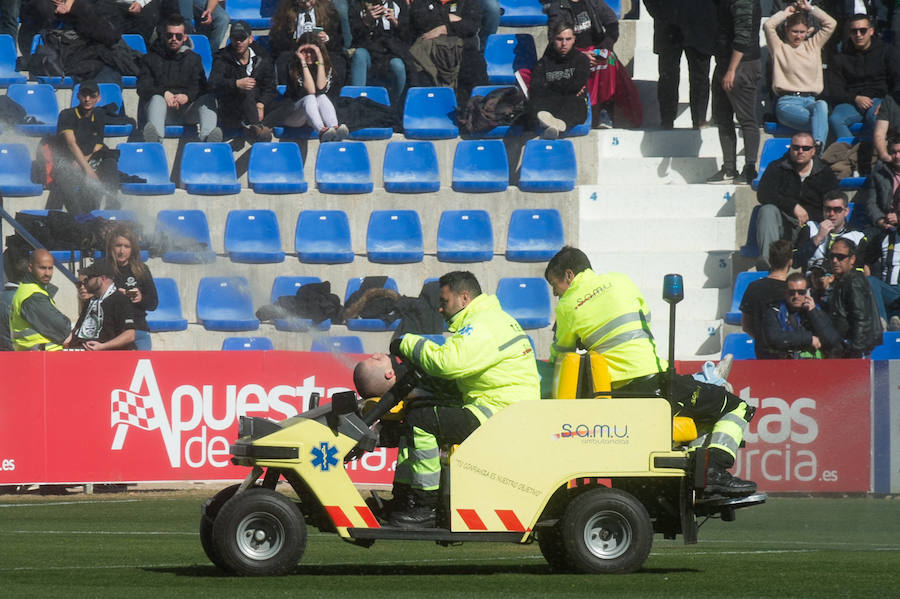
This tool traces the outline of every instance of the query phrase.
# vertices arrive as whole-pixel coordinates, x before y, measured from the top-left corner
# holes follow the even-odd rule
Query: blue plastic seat
[[[36,80],[40,83],[50,85],[56,88],[63,88],[67,89],[72,87],[75,82],[71,76],[56,76],[38,75],[30,77],[35,80]],[[38,33],[32,39],[30,50],[30,54],[34,55],[38,47],[44,43],[43,40],[42,35]]]
[[[413,210],[374,210],[370,215],[367,231],[366,247],[369,261],[379,263],[409,263],[422,262],[424,255],[424,248],[422,228],[418,213]]]
[[[548,140],[532,139],[527,142],[522,157],[519,182],[519,189],[523,191],[536,192],[559,192],[570,191],[574,188],[577,177],[577,166],[575,156],[574,146],[570,140]]]
[[[738,274],[733,288],[733,294],[730,310],[725,314],[725,324],[738,325],[742,325],[742,313],[740,310],[740,305],[747,288],[751,282],[764,278],[768,276],[768,271],[746,271]]]
[[[132,49],[142,54],[147,54],[147,47],[142,35],[131,33],[133,34],[122,34],[122,40]],[[137,80],[137,75],[122,75],[122,87],[130,89],[136,88]]]
[[[55,135],[57,131],[57,124],[59,112],[55,89],[49,84],[10,84],[7,93],[8,97],[24,108],[27,117],[32,117],[38,122],[32,123],[16,124],[17,130],[24,135],[31,136]]]
[[[395,330],[399,325],[400,321],[399,319],[387,324],[381,319],[375,318],[347,318],[345,323],[348,330],[367,331],[382,331]],[[347,285],[344,301],[344,306],[346,307],[350,298],[360,287],[364,277],[358,277],[349,279]],[[396,282],[392,277],[388,277],[383,287],[399,293],[399,290]]]
[[[137,223],[137,216],[135,212],[130,210],[96,209],[90,212],[91,216],[98,218],[102,218],[109,221],[118,222],[126,222]]]
[[[500,18],[500,25],[506,27],[518,27],[541,26],[546,25],[548,20],[547,15],[543,12],[542,3],[538,0],[500,0],[500,5],[503,11]]]
[[[181,302],[175,279],[164,277],[154,277],[154,283],[157,289],[158,303],[156,310],[147,312],[147,321],[151,332],[174,331],[186,330],[188,326],[187,320],[183,316]]]
[[[120,155],[118,165],[119,170],[127,174],[145,179],[145,182],[122,182],[121,187],[123,192],[136,195],[168,195],[174,193],[175,185],[171,180],[165,151],[163,145],[158,142],[149,143],[145,142],[124,142],[117,145]]]
[[[359,194],[372,192],[374,188],[368,151],[365,144],[361,142],[330,142],[319,145],[316,161],[315,173],[316,181],[319,191],[323,193],[344,194]]]
[[[549,326],[551,317],[551,298],[550,289],[547,283],[543,278],[535,277],[510,277],[499,279],[496,295],[504,311],[517,320],[523,329],[537,329]]]
[[[223,195],[240,193],[241,187],[237,177],[233,153],[230,144],[223,142],[190,142],[185,145],[181,163],[181,181],[188,193],[203,195]]]
[[[492,225],[489,214],[484,210],[447,210],[442,213],[438,227],[437,236],[437,259],[442,262],[475,262],[490,261],[493,257],[494,242]]]
[[[359,336],[352,335],[347,336],[322,336],[314,338],[311,345],[310,352],[351,354],[360,354],[365,353],[363,347],[362,341]]]
[[[165,235],[170,247],[162,255],[164,262],[187,264],[200,264],[214,262],[216,256],[212,249],[209,228],[205,213],[200,210],[162,210],[157,214],[156,232]]]
[[[250,186],[256,193],[269,194],[303,193],[307,191],[308,185],[304,178],[303,163],[302,157],[299,147],[294,143],[283,143],[268,142],[254,144],[251,149],[248,170],[248,181]]]
[[[391,106],[387,89],[383,87],[373,86],[348,86],[341,88],[340,96],[352,98],[363,97],[370,99],[386,106]],[[389,127],[369,127],[350,132],[350,139],[358,140],[390,139],[393,134],[393,129]]]
[[[587,111],[586,118],[584,122],[564,131],[559,134],[565,138],[585,136],[590,133],[592,126],[592,108],[589,102],[586,102],[587,106]]]
[[[273,211],[266,209],[257,209],[253,210],[233,210],[228,213],[226,220],[224,241],[225,251],[232,262],[247,263],[279,263],[284,261],[285,253],[282,249],[280,230],[276,215]]]
[[[190,34],[189,36],[193,44],[192,50],[199,55],[207,78],[209,77],[211,70],[213,58],[211,45],[207,37],[201,34]]]
[[[790,139],[780,138],[767,139],[764,145],[760,156],[759,165],[758,176],[750,183],[753,190],[757,189],[763,174],[770,163],[781,158],[788,151],[790,144]]]
[[[507,260],[519,262],[547,262],[564,246],[564,233],[562,219],[558,209],[516,209],[511,214],[508,228],[506,254]]]
[[[493,84],[516,84],[515,72],[520,69],[530,69],[537,63],[537,54],[533,37],[529,34],[495,34],[489,35],[485,44],[484,54],[489,82]],[[504,0],[524,4],[533,2],[538,12],[546,23],[546,17],[541,10],[541,3],[537,0]],[[501,23],[506,16],[502,15]]]
[[[839,181],[839,185],[840,189],[849,190],[860,190],[868,177],[862,177],[845,177]]]
[[[6,87],[11,84],[23,84],[27,82],[27,77],[16,71],[17,50],[14,39],[9,34],[2,34],[0,37],[0,87]]]
[[[43,186],[31,180],[31,169],[32,161],[30,153],[26,145],[17,143],[2,143],[0,147],[0,192],[5,196],[37,196],[42,194]]]
[[[124,115],[124,101],[122,91],[118,84],[114,83],[99,83],[100,98],[97,105],[101,107],[110,104],[115,104],[118,108],[118,114]],[[104,130],[105,137],[124,137],[131,135],[134,126],[130,124],[106,124]],[[71,103],[71,107],[79,106],[80,102],[77,95],[80,89],[80,84],[76,84],[73,89]]]
[[[294,297],[301,286],[311,283],[321,283],[321,278],[310,276],[278,276],[274,280],[270,296],[270,303],[274,304],[279,297],[289,296]],[[273,320],[276,330],[289,331],[328,330],[331,325],[331,320],[327,319],[316,324],[309,318],[278,318]]]
[[[383,177],[384,189],[390,193],[422,193],[439,191],[440,185],[439,167],[435,149],[432,141],[391,141],[386,147],[383,164]]]
[[[259,320],[255,318],[251,293],[248,281],[245,277],[204,277],[200,280],[197,297],[197,319],[207,330],[224,331],[250,331],[259,329]]]
[[[337,210],[303,210],[298,216],[295,235],[295,247],[300,261],[306,263],[319,263],[332,264],[352,262],[354,258],[348,217],[345,212]]]
[[[870,358],[873,360],[893,360],[900,359],[900,332],[887,331],[883,333],[883,339],[882,344],[875,347],[871,353]]]
[[[735,360],[745,360],[756,359],[754,341],[752,337],[745,333],[731,333],[725,336],[722,346],[721,355],[732,354]]]
[[[507,136],[517,136],[523,134],[523,126],[518,124],[513,125],[501,125],[486,131],[482,131],[466,133],[466,137],[474,137],[482,139],[491,138],[501,138]],[[471,96],[485,96],[492,91],[513,86],[510,85],[484,85],[473,88]]]
[[[509,184],[509,168],[506,147],[502,140],[494,139],[482,140],[461,140],[457,144],[454,156],[452,179],[452,187],[455,191],[469,193],[498,192],[505,191]]]
[[[458,137],[459,129],[456,123],[457,104],[454,89],[445,87],[415,87],[408,90],[404,108],[403,119],[404,135],[410,139],[448,139]]]
[[[260,0],[229,0],[225,5],[226,10],[232,22],[240,20],[244,20],[254,29],[269,29],[270,25],[270,20],[273,13],[274,3]]]
[[[261,351],[274,350],[274,343],[267,337],[227,337],[223,342],[221,350],[234,351],[256,350]]]

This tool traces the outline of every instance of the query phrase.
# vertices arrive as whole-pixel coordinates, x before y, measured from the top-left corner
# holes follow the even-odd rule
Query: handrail
[[[2,195],[0,195],[0,218],[10,224],[18,234],[22,236],[34,249],[46,249],[34,236],[8,213],[3,206],[2,199]],[[64,276],[70,280],[73,284],[77,283],[77,276],[53,256],[54,264]],[[0,266],[2,266],[2,257],[0,257]]]

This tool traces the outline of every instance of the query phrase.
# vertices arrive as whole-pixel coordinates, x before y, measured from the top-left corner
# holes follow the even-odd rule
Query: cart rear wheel
[[[233,497],[240,485],[236,484],[219,491],[216,495],[206,500],[201,508],[200,537],[201,543],[205,553],[212,563],[221,569],[230,572],[222,560],[220,555],[213,540],[213,526],[219,512],[226,502]]]

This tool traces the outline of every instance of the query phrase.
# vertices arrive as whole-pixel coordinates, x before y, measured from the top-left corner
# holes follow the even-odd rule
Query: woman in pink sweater
[[[816,98],[823,92],[824,80],[821,53],[822,48],[835,30],[836,21],[823,10],[810,4],[810,0],[799,0],[765,21],[764,30],[773,66],[772,88],[777,98],[775,112],[777,120],[782,124],[793,129],[811,132],[816,145],[821,149],[828,135],[828,107],[826,101]],[[819,31],[808,37],[810,16],[820,23]],[[784,41],[778,35],[776,29],[784,21]]]

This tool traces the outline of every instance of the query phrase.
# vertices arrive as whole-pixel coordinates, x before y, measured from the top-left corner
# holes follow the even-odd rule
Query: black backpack
[[[459,116],[459,127],[465,131],[470,132],[486,131],[498,126],[512,125],[526,113],[526,100],[521,90],[517,87],[504,87],[493,90],[484,96],[475,96],[471,97]]]

